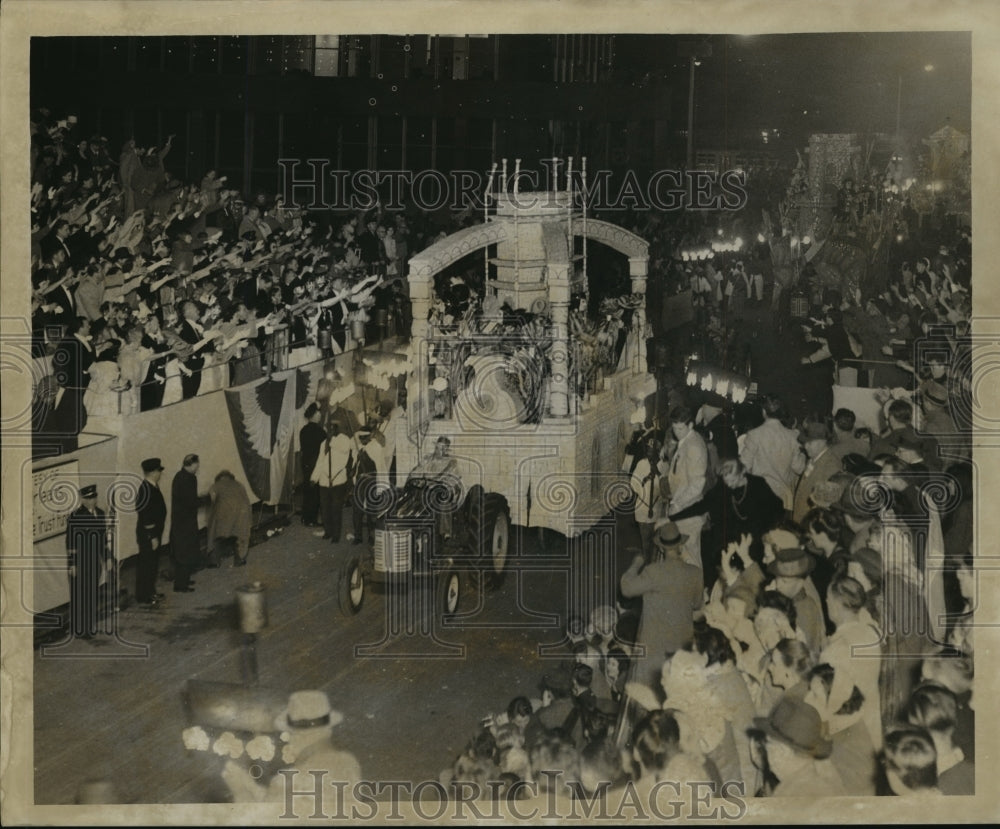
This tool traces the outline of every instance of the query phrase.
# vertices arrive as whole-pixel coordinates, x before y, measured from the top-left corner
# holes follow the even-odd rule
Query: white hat
[[[343,720],[343,714],[331,708],[327,694],[323,690],[296,691],[290,695],[286,709],[276,720],[275,725],[280,730],[304,729],[339,725]]]

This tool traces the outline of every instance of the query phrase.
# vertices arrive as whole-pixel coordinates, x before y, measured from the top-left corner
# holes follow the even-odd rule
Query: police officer
[[[70,588],[70,628],[73,636],[90,639],[98,632],[98,616],[99,586],[102,571],[110,569],[113,562],[108,547],[108,527],[105,512],[97,507],[97,485],[87,485],[80,489],[81,505],[71,513],[67,521],[66,538],[67,560]]]

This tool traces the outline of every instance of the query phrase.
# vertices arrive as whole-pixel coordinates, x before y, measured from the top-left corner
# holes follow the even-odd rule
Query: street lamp
[[[896,128],[895,132],[897,152],[901,150],[901,101],[903,81],[902,74],[898,74],[896,118]],[[932,72],[935,68],[933,64],[928,63],[923,68],[926,73]]]
[[[695,68],[700,65],[700,58],[712,56],[712,46],[706,42],[680,42],[678,49],[678,56],[689,58],[689,79],[687,133],[687,149],[686,156],[688,169],[693,168],[693,134],[694,110]]]

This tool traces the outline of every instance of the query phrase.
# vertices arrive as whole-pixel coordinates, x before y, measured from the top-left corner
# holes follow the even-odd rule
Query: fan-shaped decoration
[[[293,370],[261,381],[251,386],[224,392],[237,446],[247,479],[256,496],[266,503],[278,503],[285,497],[286,477],[292,445],[298,371]]]

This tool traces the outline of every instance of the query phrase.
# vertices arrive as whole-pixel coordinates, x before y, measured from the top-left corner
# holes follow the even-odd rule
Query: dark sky
[[[736,35],[669,37],[671,48],[682,40],[709,43],[713,56],[704,58],[696,71],[696,121],[702,129],[723,129],[726,121],[730,130],[758,130],[766,128],[798,132],[803,135],[822,131],[895,132],[899,81],[903,78],[899,107],[902,133],[923,137],[947,123],[968,132],[971,125],[971,36],[969,32],[905,32],[901,33],[836,33],[744,36]],[[665,67],[675,79],[674,102],[680,115],[686,117],[688,59],[677,57],[674,48],[664,49],[662,40],[640,44],[627,37],[635,58]]]

